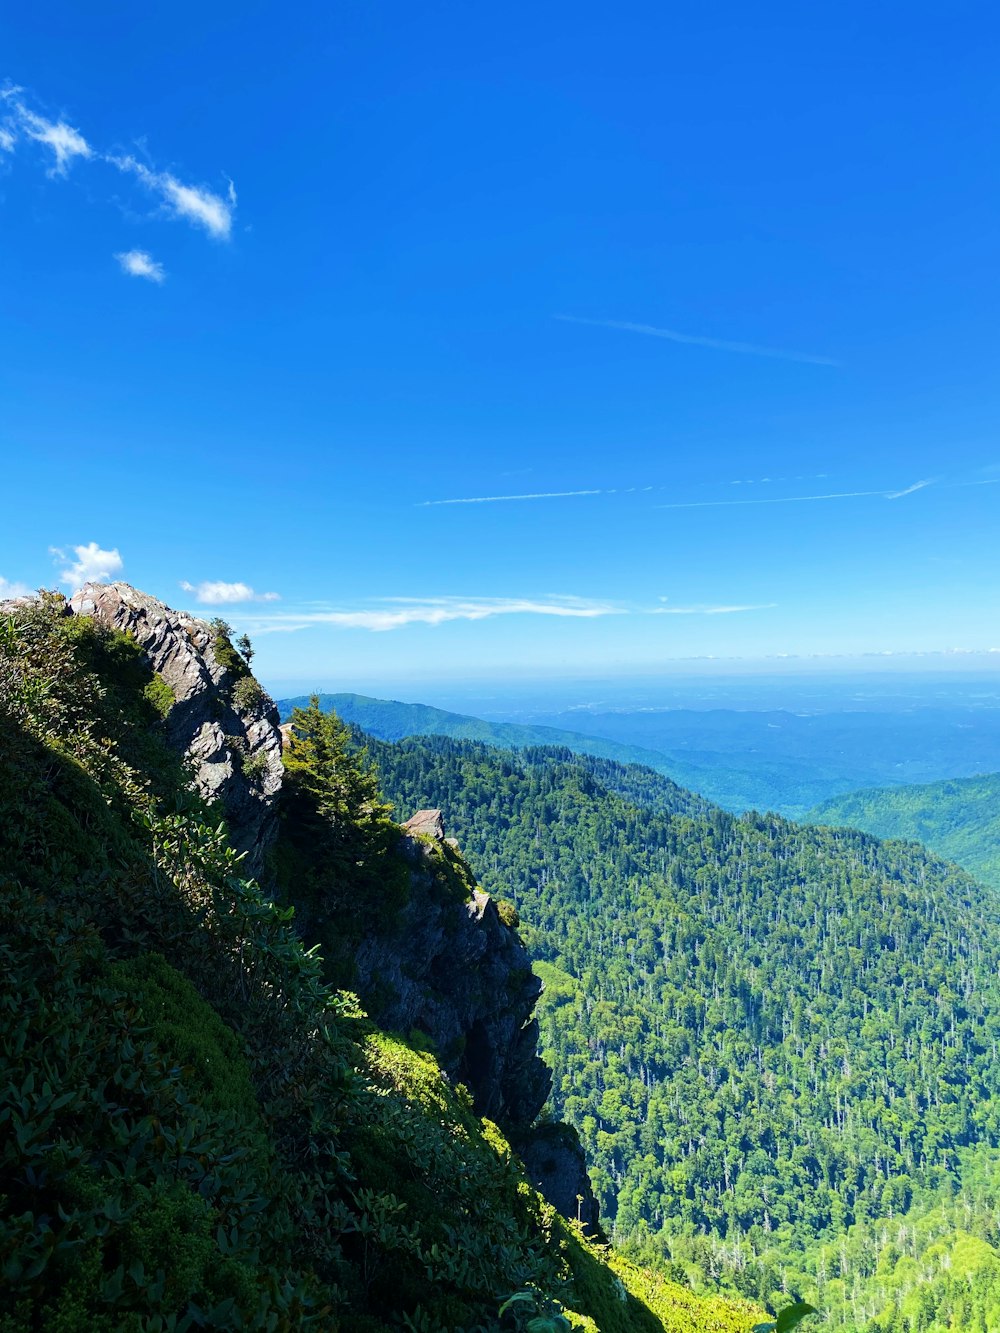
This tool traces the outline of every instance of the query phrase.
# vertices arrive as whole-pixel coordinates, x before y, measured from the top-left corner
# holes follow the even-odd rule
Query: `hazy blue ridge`
[[[699,751],[694,762],[689,754],[679,755],[549,726],[494,722],[425,705],[386,700],[350,693],[319,694],[322,709],[336,711],[343,720],[382,740],[395,741],[416,736],[445,736],[459,740],[473,740],[502,748],[563,747],[578,755],[589,755],[627,765],[642,765],[735,814],[750,809],[772,810],[793,818],[821,800],[852,787],[851,781],[797,761],[785,762],[762,759],[744,767],[732,764],[729,758],[707,751]],[[300,696],[277,701],[282,721],[287,721],[295,707],[306,707],[310,696]]]
[[[978,776],[896,788],[876,788],[857,791],[820,803],[804,817],[804,822],[819,825],[852,827],[885,839],[917,841],[967,870],[986,883],[1000,890],[1000,772]]]

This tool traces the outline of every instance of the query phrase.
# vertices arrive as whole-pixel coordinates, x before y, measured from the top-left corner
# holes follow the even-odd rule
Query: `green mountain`
[[[335,711],[343,720],[382,740],[394,741],[413,736],[440,735],[505,748],[560,746],[580,755],[591,755],[624,764],[642,764],[726,809],[739,812],[751,807],[788,809],[796,815],[832,792],[849,789],[852,783],[841,776],[821,772],[799,759],[776,761],[757,759],[751,764],[736,762],[731,756],[706,750],[694,754],[660,750],[554,727],[493,722],[424,705],[385,700],[347,693],[318,695],[321,708]],[[308,705],[308,695],[277,701],[283,722],[295,707]]]
[[[577,1333],[747,1333],[760,1309],[691,1291],[627,1260],[563,1217],[532,1186],[550,1171],[545,1159],[526,1170],[510,1144],[514,1135],[530,1149],[542,1080],[530,1010],[538,988],[511,916],[480,892],[465,862],[448,844],[401,834],[335,720],[306,716],[281,754],[276,712],[220,622],[197,622],[121,584],[87,586],[68,607],[60,596],[0,606],[0,1302],[2,1333],[184,1333],[195,1328],[376,1333],[576,1329]],[[371,1013],[327,982],[328,969],[352,960]],[[571,1130],[541,1126],[542,1156],[574,1163]],[[333,962],[321,962],[309,935],[351,942]],[[376,1015],[412,1013],[413,1027],[392,1031]],[[271,897],[246,872],[254,864],[271,884]]]
[[[938,854],[957,863],[984,882],[1000,889],[1000,773],[897,788],[863,790],[826,801],[813,809],[803,819],[810,824],[854,827],[884,839],[920,842]]]
[[[543,1052],[554,1068],[553,1110],[579,1129],[605,1219],[614,1237],[690,1276],[705,1272],[772,1305],[786,1291],[805,1294],[840,1328],[877,1331],[993,1327],[998,1252],[996,1200],[1000,1132],[1000,905],[994,893],[918,846],[879,841],[853,830],[795,826],[782,819],[685,808],[675,789],[651,772],[631,775],[561,751],[502,752],[478,743],[432,738],[367,744],[387,795],[401,813],[438,805],[484,886],[503,890],[513,900],[546,987],[541,1009]]]

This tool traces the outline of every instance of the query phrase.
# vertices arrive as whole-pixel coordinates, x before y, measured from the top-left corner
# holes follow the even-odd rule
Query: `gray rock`
[[[438,841],[444,841],[444,829],[442,813],[440,809],[427,809],[418,811],[405,822],[403,826],[405,832],[410,835],[431,837]]]
[[[576,1130],[567,1124],[559,1122],[542,1122],[516,1136],[513,1143],[524,1164],[529,1181],[563,1216],[580,1221],[587,1235],[600,1237],[599,1208],[587,1170],[584,1151]]]
[[[407,836],[403,845],[412,865],[410,898],[396,919],[364,937],[355,953],[358,992],[380,1026],[406,1034],[416,1029],[431,1037],[442,1067],[451,1080],[467,1085],[477,1113],[508,1127],[530,1124],[543,1106],[551,1086],[551,1071],[537,1054],[538,1024],[532,1014],[541,986],[517,932],[502,921],[494,901],[482,891],[462,892],[457,886],[473,882],[471,873],[457,851],[442,839],[430,843]],[[442,878],[454,886],[442,892]]]
[[[276,807],[283,771],[277,709],[262,689],[259,698],[238,706],[231,697],[238,675],[215,659],[216,632],[208,622],[174,609],[124,583],[90,584],[75,593],[69,604],[74,615],[91,616],[107,626],[131,634],[142,647],[151,668],[162,677],[176,698],[164,724],[168,741],[191,761],[195,785],[203,796],[221,804],[234,847],[247,854],[243,866],[248,876],[261,877],[265,855],[276,834]],[[252,759],[253,779],[244,775],[244,765]]]

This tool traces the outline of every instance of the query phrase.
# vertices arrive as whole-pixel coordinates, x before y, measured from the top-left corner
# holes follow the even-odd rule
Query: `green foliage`
[[[808,1294],[842,1327],[854,1328],[852,1302],[826,1299],[815,1257],[861,1224],[906,1213],[918,1199],[937,1200],[965,1186],[964,1147],[1000,1145],[1000,911],[993,895],[953,868],[912,846],[884,845],[856,832],[796,827],[776,817],[664,814],[666,804],[628,802],[563,751],[515,754],[440,738],[369,746],[388,795],[403,810],[439,804],[486,889],[511,894],[546,988],[539,1007],[544,1053],[554,1069],[553,1112],[576,1126],[584,1143],[606,1226],[647,1261],[675,1263],[697,1287],[709,1275],[774,1308]],[[872,1272],[857,1269],[859,1309]],[[636,792],[656,777],[635,777]]]
[[[218,666],[235,676],[237,680],[250,675],[248,662],[237,650],[232,641],[233,628],[223,619],[216,618],[210,623],[215,635],[212,644],[212,652]]]
[[[818,1313],[815,1307],[803,1302],[798,1302],[780,1310],[775,1320],[755,1325],[751,1333],[789,1333],[799,1325],[803,1319],[810,1315]]]
[[[166,718],[175,702],[173,691],[167,683],[159,673],[153,673],[153,679],[143,689],[143,697],[162,718]]]
[[[390,817],[390,807],[382,801],[375,776],[364,753],[357,751],[348,728],[334,714],[323,714],[316,703],[293,712],[291,737],[283,755],[285,778],[280,807],[280,834],[276,862],[278,884],[283,894],[307,920],[313,938],[321,940],[328,955],[345,933],[357,937],[369,923],[383,920],[402,904],[408,880],[406,865],[399,853],[399,830]]]
[[[917,785],[859,791],[824,802],[804,816],[806,823],[856,828],[884,839],[917,841],[948,860],[955,862],[985,883],[1000,889],[1000,773]]]
[[[235,682],[231,694],[232,704],[238,711],[245,712],[257,709],[269,703],[269,697],[257,680],[251,675],[245,675]]]
[[[258,782],[267,774],[269,767],[267,755],[262,750],[242,760],[242,771],[245,778],[252,783]]]

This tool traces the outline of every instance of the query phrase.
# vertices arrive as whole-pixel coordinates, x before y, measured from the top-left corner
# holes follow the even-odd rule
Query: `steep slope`
[[[224,794],[202,785],[186,758],[188,729],[172,730],[169,703],[140,638],[48,599],[0,609],[0,1084],[0,1262],[0,1325],[6,1333],[192,1329],[450,1330],[515,1329],[559,1313],[576,1330],[744,1333],[754,1313],[720,1301],[704,1302],[589,1243],[531,1189],[501,1130],[475,1113],[471,1095],[445,1078],[434,1056],[362,1018],[352,999],[323,985],[320,960],[292,933],[291,913],[265,899],[226,836]],[[262,801],[258,829],[246,828],[248,851],[260,850],[273,812]],[[194,639],[201,669],[211,673],[216,647]],[[226,718],[230,686],[221,679],[216,706]],[[118,589],[111,604],[137,606],[130,590]],[[147,622],[167,610],[145,604]]]
[[[915,841],[959,865],[984,882],[1000,889],[1000,773],[898,788],[876,788],[859,791],[824,802],[805,814],[803,823],[857,828],[883,839]]]
[[[963,1150],[987,1150],[1000,1144],[1000,907],[994,894],[918,847],[880,843],[859,832],[798,827],[772,816],[666,815],[622,799],[565,752],[505,753],[467,742],[430,739],[369,746],[388,795],[403,813],[434,801],[443,806],[485,888],[502,881],[516,905],[547,988],[542,1007],[543,1044],[555,1071],[553,1106],[582,1133],[604,1216],[616,1235],[705,1268],[768,1300],[786,1286],[816,1296],[829,1275],[823,1245],[836,1247],[854,1225],[931,1205],[962,1188]],[[843,1328],[854,1318],[848,1302],[837,1315]]]

